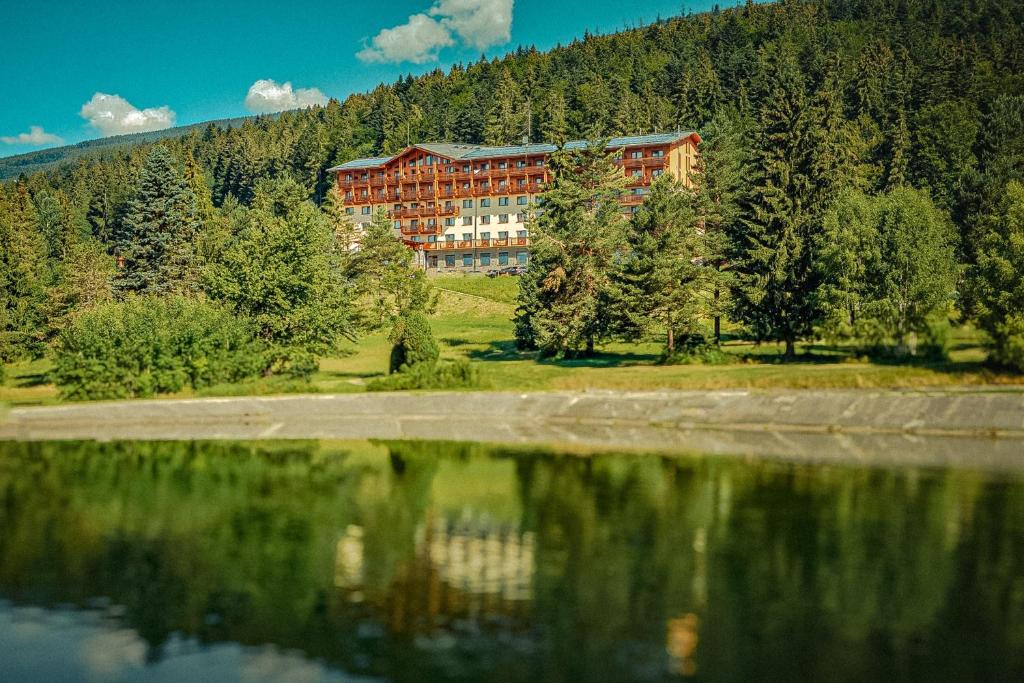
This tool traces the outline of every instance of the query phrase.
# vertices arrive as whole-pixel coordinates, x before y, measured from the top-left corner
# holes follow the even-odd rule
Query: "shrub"
[[[974,296],[979,303],[978,324],[992,339],[991,359],[998,364],[1024,373],[1024,183],[1012,182],[1007,186],[1000,210],[988,219],[989,228],[978,258],[978,265],[973,278]]]
[[[370,391],[437,390],[444,389],[478,387],[480,383],[478,369],[467,361],[462,360],[453,362],[420,363],[412,366],[402,366],[400,371],[373,381],[366,387]]]
[[[683,338],[672,354],[664,354],[659,362],[665,365],[678,365],[697,364],[720,365],[732,362],[733,358],[721,350],[720,346],[714,342],[710,342],[701,334],[691,334]]]
[[[179,297],[134,297],[121,302],[106,304],[82,314],[59,337],[55,349],[55,365],[52,376],[63,397],[73,400],[142,397],[178,391],[186,387],[200,388],[219,383],[238,381],[259,374],[265,364],[263,349],[254,339],[254,330],[249,322],[235,317],[223,307],[208,302]]]
[[[389,365],[389,373],[399,372],[403,366],[413,367],[422,364],[432,365],[436,363],[440,354],[439,348],[433,336],[427,317],[421,312],[413,312],[398,320],[391,334],[390,339],[393,345]]]

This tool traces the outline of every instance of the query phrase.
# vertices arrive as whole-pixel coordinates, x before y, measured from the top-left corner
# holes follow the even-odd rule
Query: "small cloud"
[[[96,92],[90,101],[83,105],[79,114],[105,137],[124,134],[162,130],[173,126],[177,115],[166,105],[154,108],[139,109],[120,96]]]
[[[58,136],[44,131],[43,127],[39,126],[30,126],[29,132],[20,134],[13,136],[0,136],[0,142],[13,145],[17,144],[38,146],[56,144],[63,144],[64,140]]]
[[[442,17],[444,24],[457,34],[465,44],[481,50],[491,46],[507,43],[511,40],[511,31],[514,0],[439,0],[430,11],[430,15]]]
[[[279,84],[271,79],[261,79],[254,82],[248,91],[245,101],[246,108],[255,113],[270,113],[316,106],[323,106],[328,102],[328,98],[317,88],[302,88],[294,90],[290,82]]]
[[[509,42],[511,38],[511,29],[514,0],[438,0],[427,12],[412,15],[405,24],[381,30],[356,56],[363,62],[393,63],[402,62],[423,63],[437,60],[440,49],[456,45],[456,36],[462,44],[479,49]]]
[[[393,63],[402,62],[423,63],[437,60],[439,49],[455,44],[450,31],[440,22],[425,14],[417,14],[409,17],[407,23],[388,29],[383,29],[370,41],[371,45],[358,52],[355,56],[363,62]]]

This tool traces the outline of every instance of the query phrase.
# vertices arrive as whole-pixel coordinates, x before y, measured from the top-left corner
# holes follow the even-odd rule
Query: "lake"
[[[0,443],[0,681],[475,681],[1024,680],[1024,475],[1013,471],[823,465],[692,455],[578,453],[433,442],[117,443],[7,443]]]

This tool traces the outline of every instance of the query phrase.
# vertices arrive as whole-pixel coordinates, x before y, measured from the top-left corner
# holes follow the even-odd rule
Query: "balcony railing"
[[[622,203],[628,206],[634,206],[642,204],[646,197],[646,195],[640,194],[625,194],[621,199]]]
[[[544,191],[544,184],[542,183],[532,182],[534,183],[528,183],[526,187],[526,191],[531,194],[535,194],[540,193]]]
[[[375,176],[370,179],[369,183],[371,187],[379,188],[384,186],[386,181],[384,177],[379,176]]]
[[[473,195],[478,196],[486,196],[492,194],[493,191],[491,186],[477,186],[473,188]]]

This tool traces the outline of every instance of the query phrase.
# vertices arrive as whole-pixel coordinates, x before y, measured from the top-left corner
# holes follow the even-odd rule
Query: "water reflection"
[[[710,458],[619,455],[580,456],[435,443],[278,443],[0,444],[0,600],[0,680],[474,680],[545,681],[708,679],[862,680],[866,679],[1019,680],[1024,676],[1024,481],[970,471],[816,467]]]

